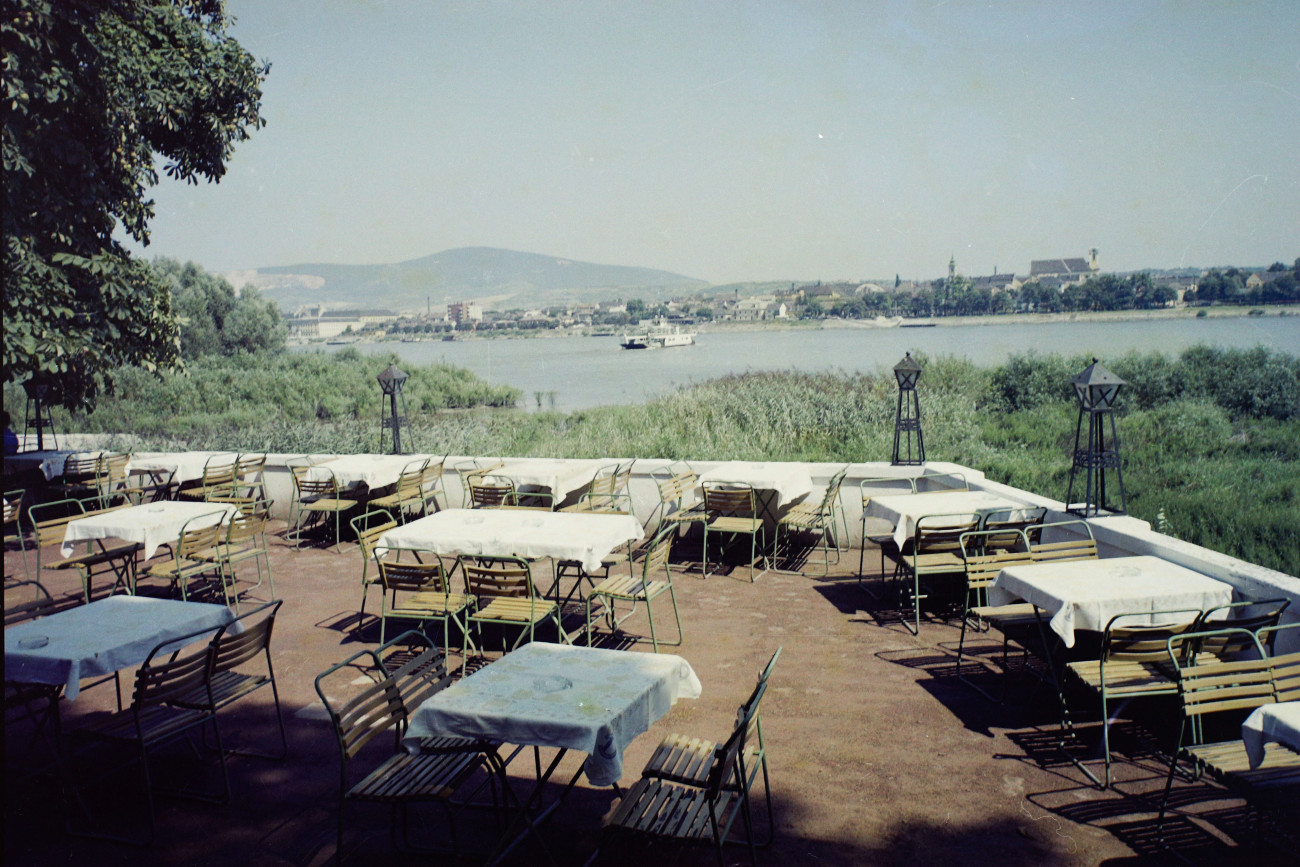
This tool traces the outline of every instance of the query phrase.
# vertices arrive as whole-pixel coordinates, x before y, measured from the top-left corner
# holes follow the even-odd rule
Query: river
[[[840,328],[702,332],[692,347],[636,351],[621,350],[615,337],[565,337],[526,339],[475,339],[455,341],[355,343],[363,354],[385,356],[391,353],[412,364],[446,363],[468,369],[492,383],[513,385],[523,391],[522,407],[570,412],[595,406],[638,403],[682,385],[749,370],[782,370],[876,372],[890,368],[907,352],[966,357],[980,365],[999,364],[1012,354],[1033,350],[1040,353],[1089,354],[1104,359],[1135,350],[1175,354],[1197,343],[1236,349],[1263,346],[1293,354],[1300,350],[1300,315],[1115,321],[952,325],[926,328]]]

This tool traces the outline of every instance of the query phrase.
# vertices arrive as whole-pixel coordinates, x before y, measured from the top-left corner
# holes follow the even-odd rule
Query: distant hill
[[[424,312],[429,304],[476,300],[497,308],[529,308],[636,297],[650,302],[707,287],[708,282],[655,269],[594,264],[538,254],[482,247],[452,249],[418,259],[387,265],[300,264],[226,273],[225,277],[236,286],[255,284],[286,313],[306,304],[322,304],[332,308],[349,307],[386,308],[401,312]]]

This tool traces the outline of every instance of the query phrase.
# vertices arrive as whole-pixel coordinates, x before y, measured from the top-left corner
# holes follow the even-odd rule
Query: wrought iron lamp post
[[[925,463],[925,451],[916,386],[922,370],[919,364],[911,358],[909,352],[893,369],[899,387],[898,400],[892,458],[892,465],[919,465]]]
[[[384,448],[384,432],[391,427],[392,433],[392,454],[404,454],[401,435],[401,428],[407,421],[406,405],[403,393],[403,385],[409,376],[391,363],[377,378],[384,395],[381,405],[381,423],[380,450]]]
[[[1107,514],[1125,514],[1126,501],[1122,478],[1119,438],[1116,432],[1113,409],[1120,389],[1127,383],[1104,367],[1094,358],[1092,364],[1071,379],[1079,404],[1079,409],[1072,466],[1070,472],[1066,499],[1067,511],[1085,517]],[[1113,474],[1118,490],[1118,508],[1108,502],[1107,481],[1108,473]],[[1081,476],[1083,500],[1079,503],[1074,502],[1076,475]],[[1087,420],[1087,439],[1084,443],[1085,416]]]
[[[58,450],[58,443],[49,404],[51,387],[49,383],[34,376],[22,383],[28,397],[24,435],[34,428],[37,436],[37,450],[45,451],[45,431],[49,429],[53,442],[53,448]]]

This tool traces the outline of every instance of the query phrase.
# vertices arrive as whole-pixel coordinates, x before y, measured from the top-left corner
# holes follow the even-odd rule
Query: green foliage
[[[170,368],[177,360],[176,325],[166,287],[146,265],[132,259],[112,235],[119,225],[135,240],[146,243],[153,207],[146,190],[158,180],[154,156],[161,156],[167,176],[189,182],[220,180],[235,144],[261,125],[260,88],[267,71],[224,32],[227,24],[220,0],[6,0],[0,25],[6,106],[3,139],[4,314],[6,334],[2,369],[5,381],[34,377],[57,383],[56,401],[71,408],[91,408],[102,390],[111,392],[117,370],[134,364],[151,370]]]
[[[173,295],[173,307],[180,320],[180,345],[182,356],[188,360],[211,354],[229,355],[239,352],[278,351],[285,346],[287,330],[274,303],[264,299],[255,287],[247,286],[239,293],[223,278],[205,271],[195,263],[181,264],[174,259],[160,258],[153,263],[153,268],[166,283]]]

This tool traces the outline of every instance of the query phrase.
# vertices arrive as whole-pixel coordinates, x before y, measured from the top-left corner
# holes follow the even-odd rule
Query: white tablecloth
[[[776,497],[775,507],[791,502],[810,493],[813,485],[810,473],[805,465],[789,463],[732,461],[720,464],[700,474],[699,483],[701,489],[705,482],[714,483],[732,483],[749,485],[757,491],[773,491]]]
[[[1117,558],[1017,565],[1004,568],[988,590],[989,605],[1007,604],[1019,598],[1051,613],[1050,627],[1063,639],[1066,646],[1073,646],[1075,630],[1102,630],[1113,617],[1120,614],[1178,610],[1204,610],[1228,604],[1232,598],[1232,586],[1152,555]],[[1154,618],[1131,618],[1128,625],[1175,623],[1177,618]]]
[[[106,675],[142,663],[152,649],[163,642],[203,630],[214,630],[234,620],[231,610],[222,605],[120,595],[102,599],[5,629],[5,676],[7,680],[53,685],[64,684],[66,699],[76,699],[81,679]]]
[[[592,786],[615,784],[621,777],[624,748],[670,710],[678,698],[698,698],[702,685],[690,665],[680,656],[600,649],[532,642],[429,698],[413,715],[404,739],[408,746],[429,735],[489,738],[509,743],[579,750],[587,754],[584,770]]]
[[[417,548],[430,550],[440,555],[464,554],[489,556],[512,555],[530,559],[543,557],[580,562],[588,572],[600,569],[601,561],[622,543],[641,538],[643,530],[636,518],[626,515],[503,509],[447,509],[383,533],[377,544],[378,548]]]
[[[100,452],[77,452],[69,450],[47,450],[20,453],[3,457],[4,472],[6,476],[38,469],[48,481],[62,475],[65,462],[70,455],[79,459],[96,457]]]
[[[176,484],[201,479],[206,465],[210,458],[218,457],[233,462],[238,456],[231,452],[191,451],[178,453],[161,453],[157,452],[137,453],[132,455],[127,465],[127,473],[171,473],[171,481]]]
[[[1026,505],[1000,495],[982,491],[938,491],[912,494],[901,494],[872,497],[866,507],[866,516],[882,518],[895,525],[894,541],[900,548],[915,535],[917,523],[924,516],[955,515],[973,517],[985,512],[1022,507]]]
[[[202,502],[165,501],[134,506],[74,520],[67,524],[62,549],[63,557],[72,556],[77,541],[116,538],[143,544],[145,560],[151,558],[161,544],[176,544],[183,528],[191,519],[211,515],[210,520],[197,521],[189,529],[197,529],[224,521],[238,512],[237,506],[229,504]]]
[[[1264,758],[1266,744],[1272,742],[1280,743],[1300,752],[1300,702],[1292,701],[1262,706],[1254,710],[1241,725],[1242,740],[1246,748],[1251,768],[1257,768]]]
[[[492,474],[510,478],[518,489],[533,488],[549,490],[554,496],[554,502],[558,505],[570,492],[587,487],[601,467],[609,466],[612,462],[600,460],[565,460],[538,458],[506,459],[504,467],[494,470]]]
[[[331,471],[341,489],[362,483],[372,490],[396,484],[403,469],[424,460],[424,456],[408,455],[386,455],[363,454],[345,456],[323,462],[307,470],[306,478],[315,481],[327,481]]]

